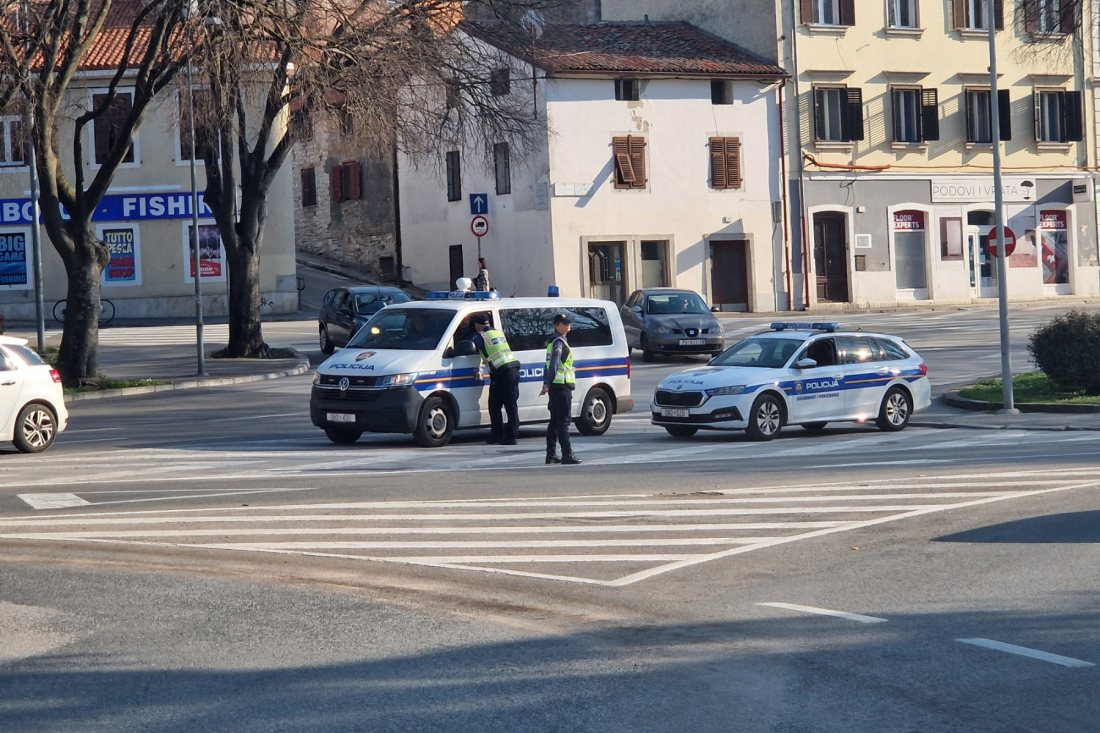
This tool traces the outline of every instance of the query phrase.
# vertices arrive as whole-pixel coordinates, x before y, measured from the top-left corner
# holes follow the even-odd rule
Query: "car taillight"
[[[626,360],[627,371],[627,375],[628,381],[629,381],[631,373],[631,366],[629,353]]]
[[[50,368],[50,376],[54,383],[60,383],[62,380],[59,371],[55,368]]]
[[[925,363],[921,363],[919,366],[920,371],[922,375],[922,376],[926,376],[928,371],[927,367]]]

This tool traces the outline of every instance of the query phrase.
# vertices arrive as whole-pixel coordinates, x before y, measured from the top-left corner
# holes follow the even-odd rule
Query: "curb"
[[[309,359],[295,349],[285,347],[296,355],[299,361],[295,367],[282,371],[232,377],[206,378],[165,384],[77,393],[65,396],[65,403],[97,399],[199,388],[240,384],[300,375],[308,371],[310,367]]]
[[[1016,403],[1014,407],[1026,413],[1081,414],[1091,414],[1100,413],[1100,405],[1082,404],[1021,403]],[[984,411],[999,410],[1003,408],[1003,403],[975,400],[961,397],[958,390],[946,392],[944,398],[945,403],[951,406],[972,411]]]

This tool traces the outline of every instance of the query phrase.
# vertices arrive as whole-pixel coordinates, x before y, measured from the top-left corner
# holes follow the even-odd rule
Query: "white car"
[[[651,407],[653,424],[663,426],[673,437],[690,437],[700,430],[745,430],[755,441],[775,438],[785,424],[798,424],[809,430],[821,430],[828,422],[874,420],[882,430],[895,431],[905,428],[911,416],[931,406],[930,387],[925,362],[898,337],[864,332],[838,332],[838,323],[772,323],[772,330],[740,341],[702,367],[671,375],[662,381],[655,392]]]
[[[25,339],[0,336],[0,441],[11,440],[20,451],[30,453],[40,452],[50,447],[58,434],[66,428],[68,420],[60,374],[28,347]]]

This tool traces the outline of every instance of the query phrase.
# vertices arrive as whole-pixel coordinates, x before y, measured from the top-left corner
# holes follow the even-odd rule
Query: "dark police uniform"
[[[494,329],[488,329],[474,335],[472,340],[483,360],[489,365],[491,378],[488,398],[491,426],[490,443],[516,444],[520,424],[518,410],[520,379],[520,363],[511,351],[506,338],[502,332]],[[507,414],[508,419],[507,430],[502,424],[502,408]]]
[[[547,346],[547,351],[544,375],[544,384],[547,388],[549,397],[550,422],[547,429],[547,450],[546,463],[580,464],[572,449],[569,436],[572,394],[575,388],[575,375],[572,353],[565,335],[558,333]],[[562,457],[558,460],[556,446],[557,442],[561,445]]]

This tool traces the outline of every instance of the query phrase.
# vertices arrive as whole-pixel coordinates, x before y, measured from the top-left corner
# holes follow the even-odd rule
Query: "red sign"
[[[917,210],[901,210],[893,213],[893,229],[896,231],[921,231],[925,230],[925,212]]]
[[[1059,210],[1044,210],[1040,212],[1040,228],[1054,230],[1067,230],[1067,216],[1065,211]]]
[[[1005,246],[1005,257],[1012,256],[1016,246],[1016,236],[1012,230],[1006,226],[1004,229],[1003,239]],[[989,234],[989,248],[990,254],[994,257],[999,257],[997,244],[998,232],[995,227]]]
[[[484,236],[487,234],[489,227],[488,219],[483,216],[479,215],[473,217],[471,223],[471,230],[474,235],[479,238]]]

